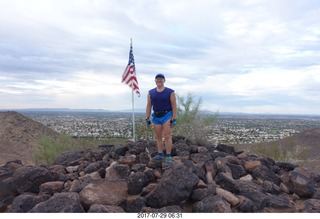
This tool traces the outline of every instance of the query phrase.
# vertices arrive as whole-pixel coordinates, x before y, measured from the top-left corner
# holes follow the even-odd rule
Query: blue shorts
[[[172,116],[172,111],[169,111],[167,114],[162,117],[155,117],[153,113],[152,116],[152,122],[157,125],[162,125],[168,121]]]

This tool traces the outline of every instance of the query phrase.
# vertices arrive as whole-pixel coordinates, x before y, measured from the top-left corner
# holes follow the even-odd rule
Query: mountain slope
[[[307,168],[312,171],[320,174],[320,128],[313,128],[276,141],[258,143],[254,144],[233,145],[238,149],[249,151],[255,153],[269,156],[282,154],[286,153],[287,158],[290,162],[298,164]],[[280,152],[274,150],[278,150],[279,148]]]
[[[59,133],[47,127],[42,124],[31,119],[19,113],[12,111],[6,112],[0,112],[0,165],[5,164],[8,160],[20,159],[24,165],[30,165],[34,164],[33,156],[38,139],[42,136],[47,135],[54,137],[58,137]]]

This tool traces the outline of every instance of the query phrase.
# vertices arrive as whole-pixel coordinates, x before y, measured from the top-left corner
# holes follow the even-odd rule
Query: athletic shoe
[[[171,156],[169,157],[165,157],[165,163],[169,165],[172,163]]]
[[[163,157],[159,155],[157,155],[151,160],[155,161],[160,162],[163,160]]]

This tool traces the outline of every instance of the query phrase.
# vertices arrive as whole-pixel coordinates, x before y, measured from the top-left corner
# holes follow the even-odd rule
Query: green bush
[[[72,140],[70,136],[64,135],[62,135],[58,138],[54,138],[50,136],[45,135],[41,137],[38,141],[35,153],[35,161],[37,165],[42,164],[51,164],[62,152],[71,150],[75,150],[79,148]]]
[[[152,127],[147,127],[146,123],[144,118],[139,118],[137,122],[136,123],[136,136],[138,140],[141,139],[143,139],[149,141],[153,139],[154,138],[153,129]]]
[[[187,96],[181,96],[177,95],[177,125],[173,130],[173,134],[178,135],[184,136],[191,141],[196,144],[200,145],[204,145],[211,139],[209,139],[212,133],[209,127],[215,123],[217,119],[218,114],[205,114],[200,112],[202,104],[202,98],[195,99],[195,96],[188,92]]]

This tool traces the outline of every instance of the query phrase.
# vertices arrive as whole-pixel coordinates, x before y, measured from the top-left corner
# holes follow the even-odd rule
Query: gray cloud
[[[104,97],[109,100],[107,108],[121,109],[126,103],[120,104],[118,100],[129,93],[129,102],[131,97],[129,88],[120,83],[122,73],[128,61],[129,44],[132,37],[138,79],[142,95],[137,101],[137,108],[145,107],[145,93],[154,86],[153,77],[156,72],[163,72],[168,76],[167,85],[173,87],[179,93],[193,92],[197,96],[203,97],[205,107],[214,111],[218,108],[222,111],[247,111],[285,113],[288,105],[293,109],[289,113],[314,112],[310,107],[319,105],[315,97],[319,97],[318,89],[320,81],[318,74],[320,67],[318,63],[320,56],[320,4],[317,0],[295,1],[284,0],[274,1],[260,0],[230,1],[194,0],[184,1],[155,0],[149,1],[92,1],[32,0],[28,2],[14,0],[0,2],[0,102],[7,104],[1,107],[66,107],[101,108]]]

